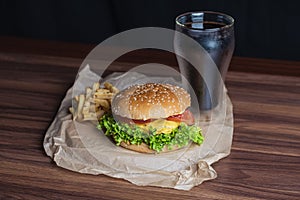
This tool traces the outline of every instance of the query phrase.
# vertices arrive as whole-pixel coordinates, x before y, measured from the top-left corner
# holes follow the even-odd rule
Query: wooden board
[[[153,187],[139,187],[123,180],[111,178],[103,175],[95,176],[76,173],[57,167],[53,161],[45,155],[42,144],[45,132],[51,122],[66,91],[72,84],[84,55],[93,47],[80,44],[73,44],[29,40],[21,39],[27,48],[16,45],[18,39],[10,38],[0,39],[6,41],[0,48],[0,156],[1,160],[0,171],[0,199],[142,199],[293,199],[300,199],[300,73],[300,62],[283,61],[249,58],[234,58],[226,79],[226,84],[234,106],[234,114],[235,120],[233,145],[230,156],[212,165],[218,173],[218,179],[206,182],[190,191],[182,191]],[[172,56],[159,53],[136,52],[136,54],[130,55],[115,62],[110,70],[127,70],[123,67],[143,62],[145,58],[161,61],[175,66]],[[54,47],[60,44],[64,44],[63,52],[57,53]],[[78,54],[83,46],[85,50]]]

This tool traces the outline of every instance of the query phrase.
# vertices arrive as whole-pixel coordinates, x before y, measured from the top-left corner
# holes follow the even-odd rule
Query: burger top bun
[[[140,85],[135,85],[128,88],[120,92],[113,98],[112,105],[112,110],[113,114],[132,119],[139,120],[166,118],[173,115],[182,114],[191,104],[191,99],[189,94],[182,88],[172,85],[168,84],[150,83]]]

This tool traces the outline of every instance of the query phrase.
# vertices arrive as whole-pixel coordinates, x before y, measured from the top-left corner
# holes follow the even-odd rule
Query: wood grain
[[[233,58],[226,82],[234,107],[235,124],[233,145],[231,155],[212,165],[218,173],[218,179],[206,182],[190,191],[182,191],[153,187],[138,187],[126,181],[112,178],[102,175],[97,176],[81,174],[57,167],[53,161],[45,155],[42,145],[45,132],[50,124],[67,89],[72,85],[80,63],[92,45],[71,44],[20,39],[0,38],[1,43],[0,48],[0,156],[1,160],[0,171],[0,199],[152,199],[300,199],[300,91],[300,62],[280,61],[250,58]],[[117,60],[112,66],[112,70],[125,70],[133,65],[150,60],[163,62],[176,67],[176,63],[170,59],[170,55],[155,53],[135,52]],[[64,52],[58,53],[54,47],[58,45]],[[21,41],[25,45],[21,47],[15,44]]]

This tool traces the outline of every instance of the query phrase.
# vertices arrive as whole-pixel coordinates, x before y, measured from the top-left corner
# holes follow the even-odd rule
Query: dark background
[[[180,0],[99,0],[19,0],[0,0],[0,18],[1,20],[0,35],[26,37],[42,39],[77,42],[90,43],[99,43],[112,35],[128,29],[149,26],[156,26],[174,29],[174,18],[181,13],[189,11],[206,10],[212,10],[226,13],[234,17],[236,21],[235,25],[236,43],[235,55],[241,56],[282,59],[295,60],[300,60],[300,1],[294,0],[281,0],[277,1],[267,0],[193,0],[186,1]]]

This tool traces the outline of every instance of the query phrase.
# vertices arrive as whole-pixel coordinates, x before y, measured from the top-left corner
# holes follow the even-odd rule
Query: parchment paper
[[[211,165],[220,159],[226,157],[230,152],[233,134],[233,118],[232,105],[228,95],[224,95],[223,105],[226,105],[224,113],[218,107],[208,114],[202,114],[199,121],[205,138],[203,144],[199,146],[192,144],[185,148],[172,152],[156,154],[144,154],[131,151],[115,145],[103,133],[96,129],[95,124],[88,122],[81,122],[73,121],[68,109],[72,104],[72,94],[73,88],[70,88],[62,102],[58,112],[54,120],[46,132],[44,140],[44,148],[47,154],[55,161],[58,166],[81,173],[94,174],[104,174],[112,177],[125,179],[136,185],[143,186],[155,186],[186,190],[190,190],[191,188],[200,184],[204,181],[216,178],[217,174]],[[115,73],[105,79],[110,82],[120,89],[123,89],[133,84],[150,81],[145,75],[133,72],[129,76],[129,72],[125,74]],[[74,84],[76,87],[74,93],[84,93],[85,88],[92,86],[92,84],[100,79],[98,75],[92,72],[87,65],[79,74]],[[157,77],[163,82],[172,82],[172,79],[164,79]]]

